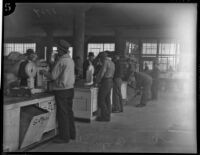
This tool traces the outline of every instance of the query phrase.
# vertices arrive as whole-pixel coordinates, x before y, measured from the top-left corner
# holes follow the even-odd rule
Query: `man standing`
[[[113,84],[113,99],[112,112],[123,112],[122,94],[121,93],[122,77],[122,66],[120,62],[120,56],[118,55],[116,55],[114,56],[115,70]]]
[[[147,72],[149,71],[149,68],[146,62],[145,64],[144,71]]]
[[[58,128],[59,135],[58,139],[55,140],[56,143],[68,143],[71,139],[75,139],[76,135],[74,119],[72,108],[74,93],[74,85],[75,79],[74,66],[74,62],[70,56],[69,54],[69,50],[70,44],[64,40],[60,40],[58,44],[57,45],[59,58],[52,70],[52,72],[50,73],[43,71],[43,74],[52,80],[53,80],[53,89],[54,91],[57,108],[57,112]]]
[[[158,94],[159,79],[159,72],[160,72],[158,67],[158,63],[155,61],[153,64],[153,69],[151,74],[153,81],[152,82],[152,86],[151,90],[152,94],[152,100],[157,100]]]
[[[111,94],[111,90],[113,86],[113,78],[115,70],[115,66],[113,62],[107,56],[107,55],[106,51],[99,53],[100,61],[102,62],[102,66],[98,74],[96,79],[96,83],[100,83],[98,97],[98,107],[100,110],[100,115],[97,119],[97,121],[110,121],[111,105],[111,100],[110,96]]]
[[[90,65],[91,63],[93,66],[94,54],[93,52],[89,52],[88,57],[88,59],[84,61],[83,66],[83,79],[86,79],[86,73],[88,69],[88,68]]]

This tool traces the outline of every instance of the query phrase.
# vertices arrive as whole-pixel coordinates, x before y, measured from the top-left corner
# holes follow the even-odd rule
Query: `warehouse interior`
[[[135,96],[136,91],[125,82],[121,92],[124,96],[124,109],[123,113],[111,113],[111,122],[99,122],[94,120],[96,113],[97,107],[95,99],[91,100],[91,109],[88,111],[81,111],[81,104],[87,102],[91,96],[95,95],[97,88],[93,87],[85,89],[77,87],[76,91],[78,92],[73,104],[74,108],[74,114],[77,119],[75,122],[77,134],[76,139],[67,144],[55,144],[51,141],[56,137],[57,133],[56,116],[54,106],[56,105],[52,91],[44,92],[38,89],[36,93],[30,97],[24,96],[14,96],[4,95],[4,101],[3,108],[4,112],[3,123],[3,150],[6,152],[117,152],[148,153],[197,153],[196,124],[196,87],[195,80],[196,74],[195,70],[196,66],[196,40],[197,18],[197,4],[193,3],[16,3],[15,11],[10,15],[4,17],[4,51],[3,56],[4,70],[4,74],[12,73],[16,72],[17,65],[13,65],[15,60],[13,57],[13,64],[7,67],[6,61],[11,52],[18,52],[25,55],[27,49],[32,48],[37,55],[39,59],[47,63],[53,60],[57,49],[56,41],[62,39],[67,41],[71,45],[70,54],[72,58],[80,57],[80,63],[76,64],[78,68],[82,68],[84,62],[87,58],[89,52],[93,52],[95,57],[101,52],[107,50],[113,52],[118,52],[122,58],[133,57],[138,61],[140,72],[144,72],[145,63],[151,71],[154,60],[158,60],[160,72],[160,85],[158,93],[158,100],[148,102],[147,106],[138,109],[134,106],[140,101],[140,97]],[[27,125],[28,117],[25,121],[26,114],[21,112],[27,107],[28,114],[33,113],[32,105],[36,105],[49,111],[49,115],[43,113],[44,117],[49,118],[44,124],[40,123],[32,128]],[[33,116],[29,121],[31,124],[35,120],[39,119],[39,114]],[[10,78],[3,82],[3,87],[8,87]],[[16,94],[20,91],[12,90]],[[25,125],[28,129],[22,129]],[[85,121],[86,116],[89,121]]]

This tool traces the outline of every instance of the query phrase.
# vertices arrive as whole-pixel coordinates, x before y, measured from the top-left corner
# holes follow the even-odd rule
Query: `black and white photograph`
[[[3,94],[3,126],[3,152],[77,152],[82,153],[86,152],[103,153],[189,153],[194,154],[198,153],[197,142],[197,71],[197,23],[198,3],[99,3],[101,2],[90,3],[48,2],[44,3],[34,2],[18,2],[3,0],[2,26],[1,81],[1,86]]]

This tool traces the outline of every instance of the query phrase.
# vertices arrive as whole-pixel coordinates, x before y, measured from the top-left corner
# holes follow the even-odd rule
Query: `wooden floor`
[[[156,101],[150,101],[146,107],[136,108],[137,99],[133,98],[132,97],[131,89],[128,89],[128,95],[129,99],[128,104],[124,106],[124,113],[112,113],[111,122],[98,122],[94,121],[90,123],[86,123],[76,122],[77,139],[66,144],[56,144],[50,141],[30,151],[31,152],[134,152],[167,153],[192,153],[196,152],[195,117],[196,119],[195,112],[196,112],[195,105],[195,98],[190,91],[179,92],[175,90],[166,92],[164,91],[159,91],[159,99]]]

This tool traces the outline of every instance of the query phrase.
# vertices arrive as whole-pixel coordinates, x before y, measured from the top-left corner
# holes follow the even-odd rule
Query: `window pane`
[[[23,54],[24,53],[26,53],[26,50],[29,49],[29,48],[34,50],[35,53],[36,47],[36,43],[5,43],[4,46],[5,46],[4,50],[4,54],[7,55],[11,52],[14,51],[16,51]]]
[[[159,48],[160,46],[159,50],[159,54],[175,54],[176,52],[176,44],[174,43],[160,43]]]
[[[93,52],[95,56],[96,57],[99,53],[100,52],[107,50],[112,51],[116,50],[115,49],[115,44],[113,43],[104,43],[106,44],[102,43],[89,43],[88,46],[88,52]]]
[[[142,46],[142,53],[145,54],[156,54],[157,52],[157,44],[155,43],[143,43]]]
[[[151,61],[143,61],[143,71],[145,68],[145,63],[146,63],[150,71],[151,70],[153,69],[153,62]]]

